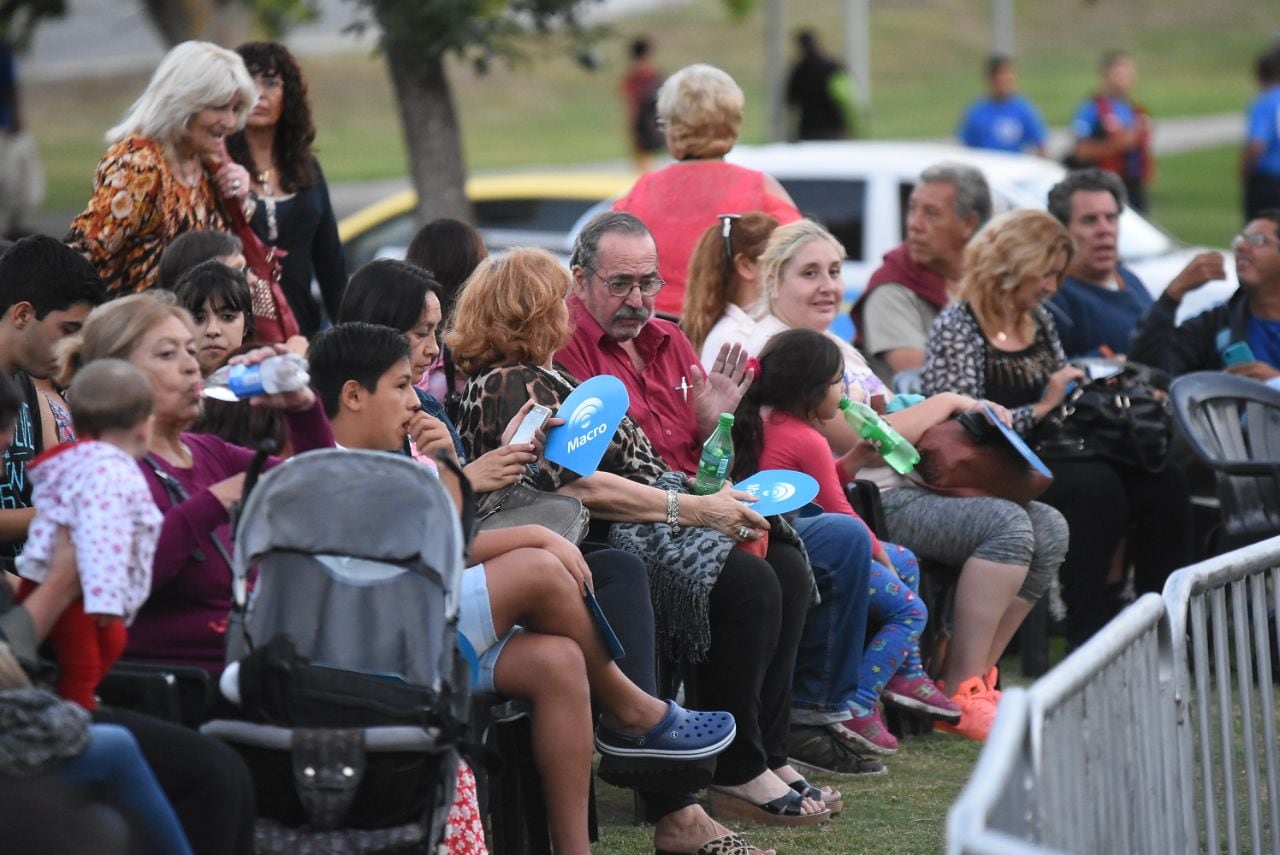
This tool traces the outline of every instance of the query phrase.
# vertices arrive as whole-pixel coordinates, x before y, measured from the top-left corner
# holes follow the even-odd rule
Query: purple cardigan
[[[126,657],[138,660],[198,666],[218,675],[225,666],[225,636],[231,601],[231,571],[210,538],[216,535],[230,554],[232,550],[227,511],[207,487],[246,470],[255,453],[211,435],[184,433],[182,439],[193,455],[193,467],[180,469],[154,457],[158,465],[181,485],[189,498],[174,506],[162,482],[145,462],[139,462],[158,507],[165,515],[155,557],[151,593],[129,630]],[[288,433],[295,453],[335,446],[332,432],[318,400],[311,410],[287,414]],[[268,459],[266,469],[281,463],[281,458]]]

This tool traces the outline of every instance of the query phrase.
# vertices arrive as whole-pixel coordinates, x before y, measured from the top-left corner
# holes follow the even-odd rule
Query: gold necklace
[[[273,168],[268,168],[254,174],[254,178],[256,183],[263,188],[267,187],[273,172]]]

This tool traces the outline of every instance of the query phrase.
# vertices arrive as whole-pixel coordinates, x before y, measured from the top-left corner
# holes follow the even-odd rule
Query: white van
[[[856,300],[885,253],[903,241],[907,201],[921,171],[943,160],[961,161],[981,169],[990,184],[995,214],[1018,207],[1045,207],[1049,189],[1066,175],[1061,164],[1033,156],[972,149],[954,145],[917,142],[873,142],[849,141],[734,147],[726,160],[770,174],[785,187],[803,213],[825,224],[845,246],[848,254],[844,272],[847,304]],[[1123,261],[1156,297],[1201,249],[1186,247],[1136,211],[1126,208],[1121,217],[1119,254]],[[1237,287],[1233,259],[1226,251],[1228,280],[1211,283],[1187,296],[1178,310],[1179,321],[1226,299]],[[853,331],[846,313],[832,330],[846,338]]]

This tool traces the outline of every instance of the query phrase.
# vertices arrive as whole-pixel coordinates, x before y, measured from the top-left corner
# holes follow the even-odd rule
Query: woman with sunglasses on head
[[[705,231],[695,247],[689,265],[681,326],[706,366],[711,364],[725,342],[744,341],[756,323],[752,313],[761,296],[759,257],[779,221],[762,211],[742,214],[720,214],[718,223]]]
[[[719,211],[764,211],[782,223],[797,221],[801,215],[780,183],[764,173],[723,161],[738,139],[743,116],[744,94],[728,73],[707,64],[693,64],[673,74],[659,89],[657,109],[668,149],[676,162],[641,176],[631,190],[613,205],[613,210],[632,213],[647,225],[659,249],[659,274],[667,285],[657,294],[656,311],[676,317],[682,310],[688,264],[699,235],[710,225],[721,225],[715,218]]]
[[[279,42],[249,42],[236,48],[253,78],[258,95],[242,131],[228,138],[227,149],[234,161],[248,169],[253,210],[251,224],[255,233],[268,245],[283,250],[281,285],[303,336],[310,337],[321,327],[321,311],[311,294],[313,276],[318,284],[326,315],[335,319],[346,282],[346,263],[324,175],[312,149],[315,133],[305,78],[292,54]]]

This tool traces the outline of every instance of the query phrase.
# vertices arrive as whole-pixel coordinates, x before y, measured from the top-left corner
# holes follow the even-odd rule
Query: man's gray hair
[[[955,187],[954,212],[959,218],[964,219],[971,215],[977,215],[975,231],[990,219],[992,212],[992,202],[988,183],[980,170],[967,164],[951,161],[943,161],[927,168],[920,174],[920,182],[925,184],[940,183],[950,183]]]
[[[1071,217],[1073,195],[1077,192],[1109,192],[1114,198],[1119,209],[1123,209],[1127,199],[1127,193],[1122,181],[1116,174],[1094,167],[1071,171],[1065,178],[1050,189],[1047,200],[1047,206],[1050,213],[1064,225],[1068,225]]]
[[[642,235],[652,237],[648,228],[639,218],[630,213],[618,211],[608,211],[597,215],[586,223],[576,238],[570,260],[570,267],[581,267],[585,270],[593,272],[598,269],[598,246],[603,237],[608,234]]]

